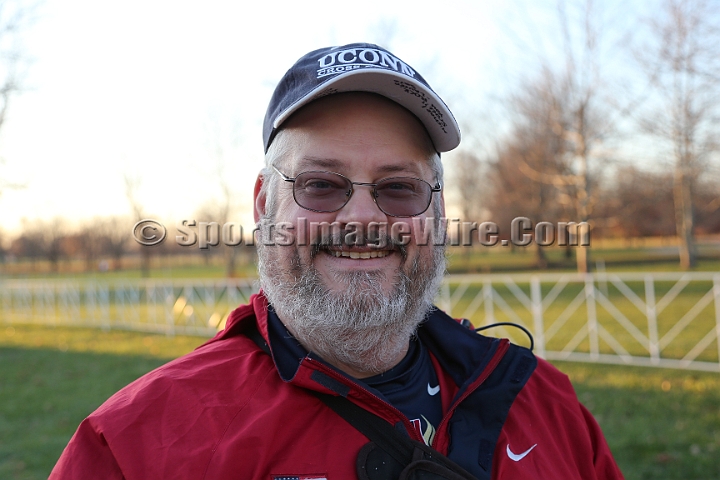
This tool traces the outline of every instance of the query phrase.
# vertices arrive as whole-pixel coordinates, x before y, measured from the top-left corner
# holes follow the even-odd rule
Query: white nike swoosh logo
[[[432,388],[428,382],[427,388],[427,391],[430,396],[433,396],[437,394],[440,390],[440,386],[438,385]]]
[[[516,462],[520,461],[521,460],[531,452],[537,445],[537,444],[534,445],[524,452],[520,454],[516,454],[511,451],[509,444],[508,443],[506,450],[508,457],[512,460]]]

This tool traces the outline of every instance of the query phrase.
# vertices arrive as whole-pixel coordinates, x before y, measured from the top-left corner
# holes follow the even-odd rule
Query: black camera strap
[[[414,447],[409,437],[394,428],[387,422],[377,416],[353,403],[343,396],[335,396],[318,392],[312,392],[334,411],[355,428],[371,440],[380,448],[385,451],[400,464],[409,464],[412,458]]]
[[[383,419],[353,403],[345,397],[314,392],[316,396],[351,425],[372,441],[363,447],[358,455],[357,472],[361,480],[409,479],[422,478],[422,479],[473,480],[477,479],[453,461],[423,443],[410,439],[407,434],[396,429]]]
[[[343,396],[338,396],[312,391],[318,398],[351,425],[372,441],[359,451],[356,467],[360,480],[476,480],[478,479],[451,460],[425,444],[411,439],[406,432],[395,429],[391,424],[374,414],[355,404]],[[245,332],[261,349],[270,354],[269,346],[256,328]]]

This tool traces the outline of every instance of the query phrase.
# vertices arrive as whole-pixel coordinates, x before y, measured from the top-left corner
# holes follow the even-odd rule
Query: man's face
[[[391,217],[382,212],[373,199],[371,187],[356,185],[347,204],[336,212],[320,213],[301,208],[293,198],[293,183],[280,180],[273,212],[266,212],[266,197],[256,194],[256,217],[272,223],[287,222],[294,226],[293,232],[298,233],[298,225],[326,222],[344,227],[352,222],[366,230],[371,223],[387,225],[386,232],[391,232],[395,223],[404,222],[408,240],[404,247],[390,243],[378,248],[371,245],[323,244],[311,228],[309,245],[259,246],[261,283],[268,297],[285,324],[306,347],[319,353],[328,361],[335,355],[341,357],[344,364],[355,361],[363,365],[378,360],[376,370],[383,371],[383,362],[393,363],[389,359],[369,359],[366,353],[381,344],[393,345],[395,335],[405,344],[426,313],[444,270],[444,248],[440,246],[418,244],[413,225],[443,211],[441,195],[434,192],[428,211],[412,218]],[[275,164],[279,171],[292,178],[307,171],[327,171],[342,174],[353,182],[374,183],[389,177],[410,177],[423,179],[431,185],[437,184],[428,161],[432,146],[423,127],[413,115],[389,100],[370,94],[342,94],[316,101],[300,110],[287,122],[282,133],[286,153]],[[337,348],[346,348],[346,353],[337,352]]]
[[[428,161],[429,140],[425,131],[417,119],[403,108],[378,96],[367,94],[347,94],[327,98],[310,104],[293,117],[284,128],[283,134],[290,146],[287,156],[275,164],[279,170],[290,177],[309,171],[328,171],[341,174],[355,182],[375,183],[387,177],[411,177],[423,179],[432,185],[437,184]],[[323,246],[318,249],[311,245],[274,247],[277,255],[289,259],[296,255],[303,266],[314,265],[328,290],[340,292],[346,287],[339,280],[354,272],[371,272],[382,281],[383,291],[390,291],[396,282],[397,273],[415,262],[426,263],[431,261],[432,246],[419,246],[412,231],[407,237],[411,241],[403,248],[366,246]],[[301,208],[293,199],[292,183],[280,181],[274,223],[290,222],[298,233],[298,224],[306,218],[307,225],[323,222],[345,226],[355,221],[365,228],[373,222],[387,225],[386,232],[390,234],[394,223],[403,222],[411,231],[415,222],[425,222],[426,217],[433,216],[434,205],[414,219],[388,216],[379,209],[373,199],[371,187],[354,185],[354,192],[346,205],[336,212],[318,213]],[[317,243],[315,236],[320,229],[310,229],[310,243]],[[439,194],[433,194],[433,202],[443,202]]]

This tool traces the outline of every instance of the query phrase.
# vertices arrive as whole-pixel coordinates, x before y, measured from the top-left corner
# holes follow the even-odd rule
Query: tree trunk
[[[677,167],[674,179],[674,198],[677,236],[679,240],[679,255],[681,268],[686,270],[693,268],[696,264],[697,259],[694,242],[693,231],[694,224],[691,191],[691,180],[683,171],[683,167]]]
[[[113,257],[113,269],[114,271],[118,271],[122,270],[122,254],[118,254],[116,253]]]
[[[150,271],[151,253],[149,247],[145,246],[141,249],[141,274],[144,279],[150,277]]]
[[[539,269],[547,269],[548,263],[546,255],[543,246],[539,245],[537,241],[535,242],[536,258],[536,267]]]
[[[226,278],[236,278],[236,260],[237,252],[236,247],[230,246],[225,246],[226,252],[227,250],[226,257]]]

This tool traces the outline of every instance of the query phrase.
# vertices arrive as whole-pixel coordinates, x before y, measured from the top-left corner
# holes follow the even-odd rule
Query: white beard
[[[420,258],[407,267],[404,252],[395,252],[404,256],[394,282],[394,288],[388,292],[383,292],[384,274],[378,271],[340,272],[327,279],[328,284],[341,286],[338,292],[332,292],[324,284],[313,264],[303,265],[295,246],[266,246],[258,242],[260,284],[270,303],[290,331],[305,348],[317,354],[330,364],[347,366],[356,371],[372,374],[382,373],[395,365],[418,326],[426,318],[443,277],[446,266],[444,246],[434,246],[429,260],[422,266]],[[294,248],[290,260],[278,258],[276,248]],[[319,252],[313,251],[312,258]]]

